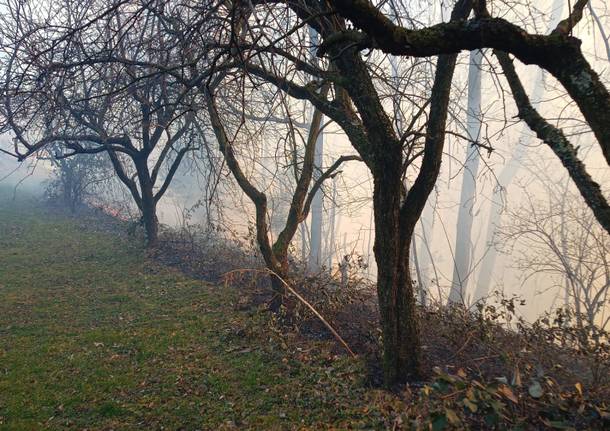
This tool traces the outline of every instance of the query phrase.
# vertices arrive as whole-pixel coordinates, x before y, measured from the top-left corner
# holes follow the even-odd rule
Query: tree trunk
[[[474,217],[474,203],[476,196],[476,183],[480,158],[478,148],[468,141],[464,166],[456,233],[454,273],[449,298],[449,304],[465,304],[467,300],[466,295],[472,267],[471,259],[473,251],[472,232]],[[470,140],[475,141],[480,140],[481,124],[481,66],[484,53],[480,50],[470,52],[470,59],[468,79],[467,133]]]
[[[322,190],[318,190],[314,197],[311,207],[310,244],[310,251],[308,265],[309,272],[318,273],[322,265],[322,241],[323,219],[323,194]],[[314,174],[314,180],[320,177],[323,168],[324,148],[324,133],[320,126],[322,122],[322,117],[315,118],[315,107],[312,111],[312,127],[316,133],[316,137],[314,159],[314,164],[316,171]],[[309,29],[310,42],[313,48],[319,44],[319,36],[313,28]],[[311,61],[317,66],[319,61],[312,48],[311,57]]]
[[[284,282],[288,282],[289,267],[288,258],[288,247],[290,243],[287,243],[285,247],[281,244],[275,244],[271,249],[272,256],[265,258],[266,266],[278,275],[270,274],[271,285],[273,293],[273,297],[269,305],[270,310],[274,312],[278,312],[283,304],[287,293]],[[264,246],[260,248],[263,250]]]
[[[279,312],[283,304],[283,300],[286,294],[284,285],[278,277],[274,275],[270,275],[271,288],[273,292],[273,296],[269,304],[269,310],[275,313]]]
[[[76,210],[74,191],[75,189],[74,183],[75,183],[74,173],[75,167],[70,166],[69,162],[65,161],[61,165],[61,176],[63,184],[63,193],[64,203],[66,207],[70,209],[71,213],[74,214]]]
[[[153,184],[147,164],[146,157],[134,160],[137,172],[138,180],[140,185],[141,203],[140,209],[142,216],[142,222],[145,228],[147,247],[152,249],[158,245],[158,230],[159,226],[156,210],[156,200],[154,194]]]
[[[449,96],[455,64],[456,55],[440,56],[431,97],[431,104],[424,155],[420,171],[413,185],[402,203],[403,189],[402,179],[403,148],[384,109],[364,63],[358,55],[341,52],[336,55],[337,68],[352,79],[346,81],[346,88],[359,113],[367,133],[367,142],[351,142],[370,167],[374,178],[373,200],[375,219],[375,240],[374,251],[378,269],[377,288],[383,339],[383,364],[385,385],[398,384],[421,377],[421,352],[416,304],[410,270],[410,248],[414,229],[437,178],[440,169]],[[456,19],[470,12],[470,2],[460,2],[455,8],[451,19]]]
[[[158,243],[158,219],[156,213],[156,204],[152,198],[152,189],[150,193],[150,198],[144,197],[149,193],[143,192],[142,207],[142,219],[146,234],[147,243],[147,247],[152,248],[156,247]]]
[[[377,283],[381,324],[383,333],[383,365],[384,379],[387,384],[403,383],[420,377],[420,345],[413,287],[409,264],[409,248],[411,243],[412,229],[408,232],[402,232],[400,221],[401,193],[400,175],[376,175],[373,200],[375,217],[375,240],[374,251],[378,268]],[[395,163],[388,161],[385,167]]]

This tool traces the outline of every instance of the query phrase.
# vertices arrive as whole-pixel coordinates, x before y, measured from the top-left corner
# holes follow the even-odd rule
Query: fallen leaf
[[[501,385],[498,389],[497,392],[516,404],[518,403],[518,399],[513,392],[509,387],[505,385]]]

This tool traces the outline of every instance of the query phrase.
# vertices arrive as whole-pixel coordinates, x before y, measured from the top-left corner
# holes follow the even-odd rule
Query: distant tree
[[[476,183],[479,167],[479,148],[471,142],[479,142],[482,127],[481,98],[482,69],[483,51],[477,50],[471,52],[468,73],[468,94],[466,114],[466,122],[467,136],[471,143],[468,147],[464,164],[456,230],[456,236],[454,258],[453,278],[448,302],[456,304],[464,304],[470,277],[473,271],[472,260],[473,254],[472,231],[474,219],[474,207],[476,195]]]
[[[323,254],[322,245],[323,217],[323,207],[324,203],[322,189],[315,194],[312,202],[310,231],[308,269],[314,273],[319,271],[322,265]],[[314,156],[314,179],[319,178],[322,173],[324,158],[324,129],[320,128],[317,134],[316,150]],[[318,60],[315,54],[315,47],[319,42],[319,37],[313,28],[309,27],[309,34],[310,43],[312,48],[310,49],[313,64],[318,66]],[[315,114],[313,114],[312,119],[314,118]],[[322,121],[323,117],[319,120]]]
[[[596,221],[590,209],[582,201],[569,185],[568,180],[551,183],[546,182],[546,193],[540,193],[536,198],[526,187],[522,190],[527,202],[522,206],[508,212],[506,222],[498,229],[497,242],[504,245],[501,250],[514,254],[514,250],[518,251],[517,266],[523,273],[525,278],[541,274],[549,275],[554,281],[559,297],[563,296],[565,305],[574,311],[577,325],[580,329],[595,328],[610,329],[610,238]]]
[[[86,200],[95,190],[96,185],[105,179],[109,171],[112,167],[102,154],[94,155],[75,155],[67,158],[63,158],[53,152],[53,147],[51,145],[48,158],[52,166],[52,176],[47,187],[47,195],[51,198],[60,202],[73,213],[86,204]],[[58,147],[57,151],[62,151]]]
[[[55,2],[47,8],[34,8],[25,0],[7,2],[0,28],[3,38],[2,89],[0,95],[2,130],[13,134],[15,145],[11,152],[21,160],[54,144],[56,160],[78,154],[107,154],[118,177],[129,191],[141,214],[149,246],[155,246],[158,239],[157,204],[167,190],[185,155],[197,148],[198,142],[192,128],[194,106],[189,87],[170,74],[161,74],[149,65],[183,63],[177,54],[175,35],[158,30],[164,25],[153,10],[144,9],[138,14],[131,14],[130,5],[119,2],[108,7],[106,2],[77,1]]]

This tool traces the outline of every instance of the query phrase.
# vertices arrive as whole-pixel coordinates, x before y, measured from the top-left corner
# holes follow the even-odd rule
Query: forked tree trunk
[[[336,56],[338,69],[351,79],[345,81],[346,89],[358,111],[367,135],[367,141],[352,142],[370,167],[374,178],[373,200],[375,219],[375,242],[374,251],[378,269],[377,286],[383,341],[383,367],[385,384],[391,386],[421,377],[421,346],[413,282],[410,271],[409,254],[413,233],[427,199],[437,179],[441,163],[450,90],[457,56],[453,54],[439,56],[433,89],[423,157],[419,174],[403,201],[403,152],[402,143],[394,131],[390,120],[385,112],[366,66],[360,57],[341,50],[330,54]],[[453,10],[452,20],[462,19],[470,13],[470,2],[460,0]],[[350,109],[348,103],[345,109]]]
[[[375,221],[375,238],[374,251],[377,264],[377,290],[383,338],[383,365],[384,379],[387,385],[401,384],[421,377],[421,358],[419,330],[413,279],[411,273],[410,250],[414,225],[411,219],[406,220],[401,215],[402,203],[401,148],[394,154],[389,150],[378,166],[378,171],[374,173],[374,189],[373,198]]]
[[[312,181],[316,140],[321,127],[322,113],[316,110],[312,120],[308,138],[306,143],[303,164],[292,199],[284,227],[273,244],[270,239],[268,220],[268,207],[266,194],[257,189],[250,181],[242,170],[233,150],[233,145],[226,132],[225,128],[217,110],[212,92],[207,88],[203,88],[213,129],[218,141],[219,148],[223,155],[227,164],[239,186],[255,205],[256,213],[256,238],[267,269],[274,273],[269,274],[274,297],[269,305],[272,311],[278,311],[282,305],[286,292],[283,280],[288,281],[289,270],[288,249],[300,223],[307,217],[311,202],[320,185],[316,182],[308,193]],[[326,94],[327,88],[323,88],[322,93]],[[328,171],[321,176],[323,180]]]

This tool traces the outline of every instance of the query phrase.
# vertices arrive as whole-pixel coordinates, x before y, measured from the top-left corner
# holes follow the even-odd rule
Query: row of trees
[[[2,88],[0,105],[3,130],[12,133],[13,146],[2,150],[23,159],[59,144],[58,160],[80,154],[105,154],[140,211],[150,247],[158,241],[157,206],[183,162],[191,153],[219,156],[255,209],[257,242],[276,293],[273,309],[279,308],[285,292],[279,278],[290,278],[289,248],[300,226],[315,206],[324,182],[338,173],[343,162],[362,161],[372,175],[377,285],[383,340],[383,368],[388,385],[420,376],[421,358],[417,313],[411,268],[414,232],[439,175],[450,121],[450,96],[459,51],[472,49],[467,136],[459,135],[469,148],[466,164],[469,175],[476,176],[478,149],[487,147],[480,140],[480,49],[491,48],[511,90],[520,117],[555,154],[606,233],[610,232],[610,208],[598,184],[591,178],[575,148],[563,132],[542,117],[529,100],[509,53],[528,64],[536,64],[556,77],[579,108],[609,163],[610,159],[610,94],[579,48],[581,43],[571,35],[589,2],[580,0],[548,35],[531,34],[515,24],[491,15],[484,0],[457,0],[447,22],[422,28],[401,1],[385,2],[378,7],[366,0],[300,0],[272,1],[66,0],[44,4],[23,0],[4,0],[1,27]],[[276,142],[273,164],[283,163],[281,174],[290,179],[291,198],[283,221],[275,231],[270,224],[269,175],[255,174],[253,166],[268,167],[255,156],[268,141]],[[343,154],[324,169],[320,160],[321,135],[330,122],[346,136],[357,154]],[[460,302],[468,260],[460,260],[453,283],[452,300]],[[465,216],[475,193],[473,183],[465,176],[462,200]],[[468,257],[467,240],[460,256]],[[419,60],[437,55],[436,61]]]

